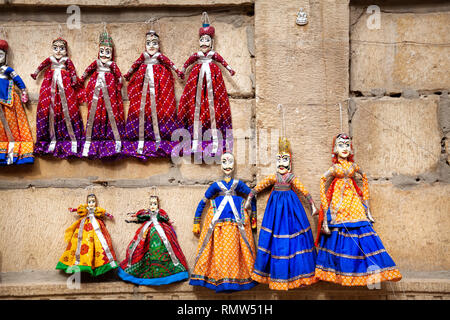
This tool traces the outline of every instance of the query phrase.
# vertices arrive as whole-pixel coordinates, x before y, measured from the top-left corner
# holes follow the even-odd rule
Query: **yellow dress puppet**
[[[371,226],[374,221],[369,210],[369,197],[368,180],[357,164],[353,162],[353,152],[350,138],[345,134],[339,134],[333,141],[333,165],[321,178],[320,186],[321,200],[321,208],[319,214],[319,236],[316,241],[318,248],[315,273],[316,278],[346,286],[363,286],[378,283],[382,281],[398,281],[402,277],[394,262],[384,247],[378,235]],[[360,190],[354,179],[357,172],[362,176],[364,190]],[[327,192],[325,187],[328,177],[334,178]]]
[[[113,218],[113,216],[100,207],[97,207],[97,198],[93,193],[87,196],[87,204],[80,205],[77,209],[70,208],[69,211],[73,212],[77,212],[80,218],[66,230],[64,238],[68,245],[55,268],[63,270],[67,273],[87,272],[94,276],[98,276],[118,267],[110,236],[103,221],[99,219],[104,217]]]

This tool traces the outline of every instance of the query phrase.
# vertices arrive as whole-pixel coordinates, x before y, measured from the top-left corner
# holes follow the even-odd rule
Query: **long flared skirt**
[[[145,240],[140,243],[133,253],[133,258],[130,264],[128,264],[128,258],[134,241],[131,242],[128,249],[127,258],[122,261],[118,270],[118,274],[120,278],[126,281],[140,285],[162,285],[184,280],[189,277],[186,262],[174,237],[168,236],[168,240],[176,253],[179,263],[175,265],[167,249],[153,225],[144,234]],[[135,240],[140,232],[141,228],[136,231]]]
[[[216,223],[214,230],[209,240],[201,253],[197,262],[191,274],[190,284],[196,286],[202,286],[220,292],[228,292],[252,289],[257,283],[252,280],[251,276],[254,264],[254,255],[251,253],[255,251],[250,222],[245,210],[245,234],[251,249],[250,251],[239,231],[237,223],[233,221],[226,221]],[[196,255],[197,256],[206,236],[210,224],[215,212],[215,208],[211,206],[205,218],[204,225],[200,237]]]
[[[297,195],[293,190],[287,191],[272,191],[267,204],[263,219],[259,237],[257,254],[254,271],[252,277],[255,281],[268,284],[270,289],[279,290],[286,290],[313,284],[317,281],[314,276],[316,253],[311,228],[304,209]]]
[[[12,90],[13,100],[11,106],[0,104],[0,108],[2,109],[14,140],[13,153],[13,160],[11,164],[30,164],[34,163],[33,150],[33,141],[27,118],[19,96],[14,90]],[[8,151],[11,146],[6,131],[1,122],[0,123],[0,165],[7,165]]]
[[[78,265],[75,265],[78,240],[78,233],[81,219],[69,228],[73,230],[73,232],[67,247],[60,259],[56,267],[56,269],[64,270],[66,273],[87,272],[94,276],[98,276],[118,267],[118,265],[110,236],[102,220],[97,219],[99,226],[113,257],[113,261],[109,260],[105,251],[90,221],[86,221],[83,228],[80,252],[80,261]]]
[[[386,250],[377,234],[368,221],[356,227],[346,226],[332,228],[330,236],[322,235],[321,237],[315,272],[317,279],[335,283],[345,286],[363,286],[378,283],[384,281],[399,281],[402,277],[394,262]]]

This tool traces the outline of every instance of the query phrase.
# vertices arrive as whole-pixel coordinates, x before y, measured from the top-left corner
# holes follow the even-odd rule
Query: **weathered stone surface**
[[[414,175],[435,170],[440,157],[441,147],[441,135],[437,115],[437,109],[439,100],[438,96],[429,96],[418,99],[389,98],[375,99],[354,98],[357,108],[352,119],[353,144],[355,149],[355,160],[368,175],[373,178],[388,177],[396,174],[405,175]]]
[[[298,105],[330,104],[348,98],[348,1],[327,1],[315,2],[308,4],[308,1],[280,1],[275,7],[272,1],[263,0],[255,3],[256,76],[256,94],[258,99],[272,107],[279,103],[285,104],[294,102]],[[295,23],[296,15],[301,6],[309,15],[309,23],[304,26],[299,26]],[[257,108],[260,108],[257,100]]]
[[[11,49],[8,58],[8,62],[24,80],[28,88],[31,99],[37,100],[44,71],[35,81],[28,75],[36,70],[37,66],[51,54],[51,41],[58,36],[58,23],[51,24],[42,22],[26,22],[19,25],[8,23],[1,23],[7,29],[7,38]],[[253,96],[253,91],[251,79],[252,69],[252,62],[247,46],[247,33],[246,28],[251,22],[249,17],[243,17],[238,25],[230,18],[217,18],[212,14],[210,18],[216,29],[215,48],[237,73],[232,78],[228,71],[222,67],[222,71],[228,92],[232,95],[249,97]],[[201,25],[200,15],[196,17],[168,17],[159,19],[162,53],[169,57],[179,69],[192,53],[198,51],[198,29]],[[144,50],[145,34],[150,27],[143,22],[149,19],[146,15],[141,22],[108,23],[107,28],[115,44],[116,63],[124,75]],[[97,58],[98,50],[98,38],[103,29],[102,23],[82,23],[80,29],[69,30],[63,25],[63,36],[68,42],[69,54],[77,70],[80,77],[85,69]],[[183,81],[176,77],[175,84],[177,102],[180,97],[188,77]],[[124,88],[124,98],[128,97]]]
[[[450,258],[447,253],[450,245],[450,238],[447,231],[450,226],[448,215],[450,211],[450,202],[449,198],[450,188],[449,184],[421,184],[417,187],[406,190],[402,190],[388,183],[370,183],[371,198],[370,203],[372,214],[376,222],[373,227],[380,237],[387,250],[401,270],[430,271],[450,270]]]
[[[125,222],[126,214],[148,207],[148,198],[152,191],[149,187],[132,189],[93,187],[85,189],[77,188],[49,188],[20,190],[0,190],[1,199],[8,199],[0,210],[0,272],[13,272],[47,270],[53,270],[66,247],[64,240],[64,232],[77,218],[76,213],[69,213],[67,208],[76,207],[85,201],[87,194],[94,192],[98,197],[99,205],[115,216],[113,220],[106,220],[105,224],[110,233],[115,251],[119,261],[125,258],[126,249],[139,225]],[[192,266],[198,240],[191,231],[194,214],[198,203],[202,199],[206,186],[191,186],[189,187],[161,187],[156,191],[160,198],[160,205],[174,222],[180,245],[188,261],[189,266]]]
[[[275,155],[277,151],[278,138],[281,128],[281,116],[277,106],[280,102],[286,109],[286,134],[291,143],[293,158],[293,172],[298,175],[303,183],[316,200],[318,198],[320,175],[327,170],[331,163],[330,147],[333,136],[340,132],[339,109],[338,102],[343,101],[343,130],[347,130],[346,100],[348,95],[348,43],[349,39],[348,24],[348,1],[295,2],[282,0],[276,7],[272,1],[256,1],[255,6],[256,77],[256,115],[258,180],[267,174],[275,172]],[[299,27],[295,22],[296,14],[301,6],[309,16],[309,24]]]
[[[450,79],[448,75],[450,64],[448,57],[450,53],[450,37],[447,28],[450,22],[450,13],[446,12],[424,13],[419,14],[409,13],[393,13],[381,12],[381,29],[368,29],[367,24],[368,14],[364,13],[353,25],[351,31],[351,82],[350,87],[352,91],[359,91],[367,94],[374,88],[386,88],[387,92],[401,92],[405,89],[411,88],[424,91],[436,91],[450,88]]]

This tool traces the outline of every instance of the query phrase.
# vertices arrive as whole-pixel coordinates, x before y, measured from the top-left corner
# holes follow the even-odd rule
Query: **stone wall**
[[[353,135],[357,162],[369,176],[372,212],[376,221],[375,229],[405,277],[399,284],[382,284],[382,290],[352,290],[324,284],[287,293],[273,293],[264,284],[246,293],[229,296],[241,299],[313,299],[342,297],[369,298],[448,297],[450,290],[449,234],[450,188],[449,158],[450,120],[449,36],[445,27],[450,21],[450,9],[444,4],[410,5],[400,2],[391,7],[381,2],[381,29],[367,29],[366,3],[343,0],[308,1],[304,0],[220,0],[97,1],[81,0],[82,30],[66,28],[66,4],[61,1],[42,0],[38,2],[10,1],[0,7],[0,25],[5,27],[11,50],[8,63],[25,79],[32,100],[25,109],[34,135],[37,98],[42,76],[35,82],[28,76],[50,53],[50,41],[58,35],[58,24],[62,25],[62,34],[68,41],[70,54],[80,76],[96,56],[98,36],[105,21],[116,46],[118,67],[125,73],[144,48],[145,21],[152,17],[159,18],[163,52],[179,67],[197,47],[197,34],[202,10],[207,10],[216,31],[215,47],[237,73],[233,78],[222,68],[230,97],[233,125],[241,134],[236,135],[238,165],[236,175],[251,186],[275,169],[273,161],[280,127],[280,113],[276,105],[282,103],[287,112],[287,133],[292,145],[294,171],[319,205],[319,178],[331,164],[331,140],[341,129],[339,103],[343,106],[342,130]],[[195,208],[209,184],[222,176],[218,165],[184,163],[177,165],[166,159],[157,159],[146,162],[130,159],[113,162],[81,160],[63,160],[41,157],[31,166],[0,168],[0,196],[4,204],[0,211],[0,297],[96,297],[100,295],[112,298],[212,298],[207,289],[191,287],[185,283],[156,289],[136,287],[108,275],[103,283],[94,285],[88,279],[80,291],[69,291],[64,284],[66,277],[53,270],[65,247],[63,239],[64,231],[76,218],[66,210],[81,203],[89,192],[96,192],[101,205],[115,216],[114,221],[106,221],[119,260],[124,258],[126,247],[137,227],[124,222],[125,214],[146,206],[151,186],[157,185],[162,207],[166,210],[175,224],[180,243],[191,268],[198,239],[191,232]],[[299,7],[309,14],[309,24],[301,27],[294,23]],[[258,198],[258,220],[261,224],[268,192]],[[178,102],[185,82],[176,79],[176,96]],[[84,104],[81,109],[85,123],[88,109]],[[314,230],[318,220],[308,216]],[[129,104],[124,94],[126,113]]]

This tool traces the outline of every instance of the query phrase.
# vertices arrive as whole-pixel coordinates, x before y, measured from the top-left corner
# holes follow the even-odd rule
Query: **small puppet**
[[[66,230],[64,238],[68,245],[65,251],[57,264],[56,269],[64,270],[66,273],[87,272],[94,276],[98,276],[118,267],[114,250],[112,244],[111,238],[102,219],[106,217],[113,220],[113,216],[105,211],[105,209],[98,207],[96,194],[89,194],[87,197],[87,204],[80,205],[77,209],[69,208],[69,212],[75,212],[81,217]]]
[[[86,89],[86,93],[88,104],[88,118],[86,126],[85,142],[83,148],[82,156],[94,159],[117,158],[121,156],[122,145],[125,134],[125,127],[124,110],[121,91],[123,85],[121,73],[117,65],[114,61],[114,47],[112,39],[105,30],[100,36],[98,58],[88,66],[81,78],[83,82],[90,76]]]
[[[153,29],[146,33],[145,50],[131,67],[129,71],[124,75],[125,80],[130,80],[127,90],[130,103],[126,127],[126,134],[127,138],[124,144],[124,153],[138,158],[145,159],[155,157],[170,157],[173,146],[179,142],[171,141],[172,133],[181,127],[177,117],[177,109],[175,97],[173,70],[180,77],[184,76],[175,66],[172,61],[160,52],[160,37]]]
[[[346,286],[363,286],[383,281],[399,281],[402,277],[394,262],[385,249],[379,237],[372,227],[374,220],[369,209],[369,189],[367,176],[353,160],[353,149],[350,137],[342,132],[333,139],[332,150],[332,159],[333,165],[320,179],[321,207],[319,213],[318,235],[316,241],[318,248],[315,275],[317,279],[331,282]],[[362,176],[363,190],[361,191],[354,178],[357,173]],[[326,182],[329,177],[334,178],[326,191]]]
[[[244,200],[239,194],[248,195],[251,190],[245,183],[237,179],[233,179],[235,165],[234,156],[227,152],[221,155],[221,163],[224,179],[213,183],[207,190],[204,197],[198,205],[195,215],[193,233],[200,236],[193,270],[191,274],[190,284],[196,286],[203,286],[217,292],[249,290],[257,284],[251,277],[255,259],[255,247],[251,228],[256,228],[256,202],[252,201],[252,210],[244,208]],[[200,219],[205,206],[209,199],[211,203],[200,234]]]
[[[40,88],[39,101],[37,108],[36,125],[36,134],[37,140],[35,144],[35,154],[42,155],[52,155],[59,158],[68,158],[81,156],[81,142],[83,134],[83,124],[79,108],[79,104],[84,101],[84,89],[77,75],[74,64],[68,55],[68,48],[67,41],[60,37],[52,41],[53,54],[41,63],[31,77],[36,80],[38,75],[43,69],[48,68],[45,72],[43,81]]]
[[[211,143],[211,141],[201,141],[206,130],[210,130],[212,137],[212,154],[218,153],[221,154],[226,145],[227,141],[233,141],[231,132],[232,124],[230,105],[227,92],[220,67],[214,62],[222,64],[230,73],[232,76],[236,73],[219,54],[213,50],[215,30],[209,23],[209,19],[205,11],[203,14],[203,25],[199,30],[199,41],[200,51],[190,56],[183,66],[182,70],[183,74],[191,64],[195,64],[191,71],[179,103],[178,117],[184,125],[185,129],[189,130],[192,138],[192,152],[204,151]]]
[[[159,198],[153,194],[150,198],[149,209],[143,209],[131,215],[138,221],[125,221],[139,223],[143,224],[136,232],[126,251],[126,257],[120,264],[118,271],[119,277],[125,281],[140,285],[162,285],[184,280],[189,278],[187,263],[184,255],[178,242],[176,234],[171,221],[165,211],[159,208]]]
[[[270,289],[279,290],[287,290],[309,285],[317,282],[314,276],[316,254],[311,227],[298,195],[304,196],[311,206],[312,214],[316,211],[313,199],[301,182],[292,172],[292,160],[289,140],[284,136],[279,139],[277,159],[277,173],[268,176],[257,184],[247,198],[246,207],[250,207],[250,201],[255,195],[268,187],[273,186],[266,206],[259,236],[257,256],[252,277],[255,281],[268,284]]]
[[[6,40],[0,40],[0,165],[23,164],[30,164],[34,163],[33,150],[33,142],[31,132],[23,106],[28,100],[28,95],[26,87],[22,79],[11,67],[7,65],[7,55],[9,46]],[[21,92],[21,98],[16,91],[17,86]]]

